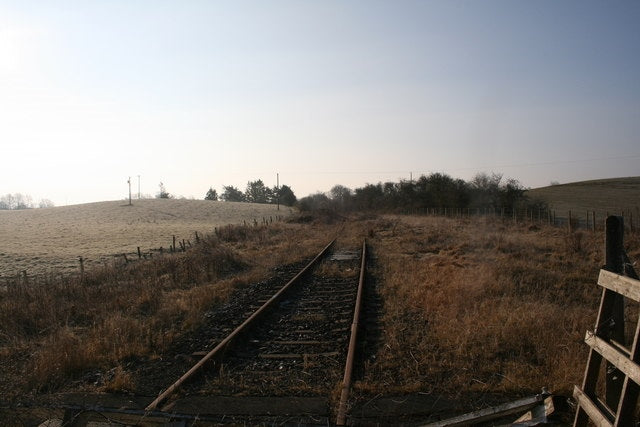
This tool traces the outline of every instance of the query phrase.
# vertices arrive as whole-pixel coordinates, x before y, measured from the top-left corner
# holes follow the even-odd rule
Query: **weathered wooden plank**
[[[549,395],[539,395],[522,399],[517,401],[473,412],[433,423],[428,424],[424,427],[445,427],[464,426],[471,425],[490,420],[526,411],[540,404]]]
[[[332,357],[337,356],[341,353],[337,352],[327,352],[325,353],[307,353],[303,354],[299,353],[283,353],[279,354],[265,353],[259,355],[260,358],[271,359],[303,359],[304,357],[308,357],[312,358],[317,357]]]
[[[298,341],[292,340],[290,341],[270,341],[270,343],[277,345],[329,345],[333,343],[329,341],[320,341],[302,340]]]
[[[513,422],[515,424],[529,422],[533,425],[533,421],[541,423],[545,423],[549,422],[549,418],[555,411],[555,405],[553,399],[553,395],[545,399],[543,403],[538,405],[534,407],[528,412]]]
[[[581,409],[587,414],[590,419],[596,426],[601,427],[612,427],[613,425],[611,421],[602,413],[598,407],[578,386],[574,386],[573,396],[577,401]]]
[[[584,342],[617,367],[621,371],[635,382],[640,384],[640,365],[635,363],[613,346],[595,335],[591,332],[587,331]]]
[[[605,270],[600,270],[598,285],[611,290],[635,301],[640,303],[640,281]]]
[[[634,423],[635,414],[639,395],[640,395],[640,383],[631,379],[628,375],[623,382],[622,395],[616,414],[616,426],[621,426],[630,425]],[[640,322],[637,321],[635,331],[634,338],[629,356],[630,360],[637,364],[640,362]],[[638,278],[633,270],[634,278]],[[628,259],[624,261],[628,263]]]

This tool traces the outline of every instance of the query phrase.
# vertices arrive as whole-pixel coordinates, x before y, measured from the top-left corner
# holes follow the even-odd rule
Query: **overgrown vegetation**
[[[336,185],[326,194],[320,193],[303,198],[297,204],[300,210],[307,211],[329,209],[344,211],[366,211],[404,213],[425,212],[429,209],[489,209],[511,215],[514,210],[526,208],[533,209],[543,208],[545,203],[525,197],[525,190],[516,179],[503,180],[502,174],[478,174],[469,182],[453,178],[445,174],[434,173],[427,176],[421,176],[415,181],[388,182],[375,184],[368,184],[353,191],[343,185]]]
[[[236,288],[259,280],[268,275],[267,270],[295,258],[307,257],[317,250],[316,243],[324,239],[312,232],[300,237],[299,226],[283,224],[256,227],[228,226],[220,229],[219,233],[205,238],[184,253],[168,254],[137,262],[107,265],[86,271],[84,275],[67,276],[49,275],[45,283],[10,285],[0,293],[0,395],[6,398],[70,388],[76,389],[97,388],[101,390],[127,390],[129,376],[121,363],[129,357],[144,357],[151,360],[161,355],[174,339],[199,323],[205,311],[225,300]],[[109,381],[86,382],[87,373],[96,371]]]
[[[499,221],[460,220],[435,217],[389,216],[372,224],[370,244],[375,249],[377,264],[374,271],[384,303],[384,330],[383,343],[374,361],[368,362],[364,379],[355,386],[362,394],[423,392],[466,403],[467,410],[479,393],[514,397],[537,393],[544,387],[555,393],[570,396],[574,384],[581,383],[588,349],[583,342],[585,331],[593,328],[601,291],[596,282],[604,257],[601,233],[573,233],[541,225],[503,223]],[[633,260],[640,256],[638,235],[629,235],[626,240]]]
[[[587,353],[583,340],[585,331],[593,327],[601,291],[595,282],[604,258],[602,233],[574,232],[537,224],[479,218],[339,213],[329,207],[325,212],[306,213],[285,224],[222,227],[186,253],[167,255],[127,265],[111,265],[87,271],[84,277],[51,278],[47,286],[23,285],[8,288],[0,297],[0,393],[7,397],[58,390],[125,391],[136,387],[124,361],[135,356],[153,362],[184,332],[199,325],[206,310],[230,297],[236,289],[269,277],[268,269],[304,258],[316,252],[341,226],[340,247],[355,249],[367,235],[373,263],[370,274],[382,299],[380,340],[375,354],[365,363],[364,376],[355,383],[355,395],[367,399],[379,394],[427,393],[445,397],[468,409],[476,404],[478,394],[504,400],[539,392],[542,386],[557,394],[570,395],[573,385],[581,382]],[[325,200],[353,204],[354,193],[338,187]],[[632,261],[640,257],[638,234],[628,234],[625,243]],[[102,372],[102,382],[86,382],[87,372]]]

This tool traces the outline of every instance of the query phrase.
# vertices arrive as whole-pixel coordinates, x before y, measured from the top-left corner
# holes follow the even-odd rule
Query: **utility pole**
[[[277,195],[277,209],[279,212],[279,197],[280,193],[279,184],[279,173],[277,173],[277,183],[276,187]]]
[[[131,194],[131,180],[129,176],[127,183],[128,183],[129,191],[129,205],[132,205]]]
[[[142,199],[141,198],[140,185],[140,175],[137,175],[138,179],[138,200]]]

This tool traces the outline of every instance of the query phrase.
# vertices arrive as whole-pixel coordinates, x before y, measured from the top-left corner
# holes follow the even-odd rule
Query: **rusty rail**
[[[241,324],[200,360],[145,408],[146,411],[152,411],[156,409],[158,405],[173,393],[187,380],[194,374],[208,361],[216,355],[230,343],[235,338],[239,335],[272,305],[281,298],[283,294],[323,256],[336,240],[334,238],[330,243],[323,248],[321,252],[294,277]]]
[[[353,366],[356,348],[357,335],[364,283],[366,260],[366,240],[364,240],[362,247],[361,264],[358,288],[357,292],[349,344],[341,394],[338,410],[336,425],[340,426],[344,426],[346,422],[347,408],[347,404],[349,397],[352,381]]]

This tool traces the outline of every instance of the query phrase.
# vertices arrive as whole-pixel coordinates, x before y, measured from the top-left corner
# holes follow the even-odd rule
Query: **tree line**
[[[37,206],[33,201],[30,195],[24,195],[20,193],[16,193],[12,194],[9,193],[5,195],[0,197],[0,210],[14,210],[31,209],[36,207],[41,208],[53,207],[54,203],[48,199],[41,199]]]
[[[254,181],[249,181],[244,192],[232,185],[224,186],[222,192],[219,196],[217,191],[211,187],[207,192],[205,196],[205,200],[220,200],[232,202],[246,202],[253,203],[274,204],[278,203],[287,206],[292,206],[297,202],[297,198],[289,185],[283,185],[279,187],[267,187],[262,180],[260,179]]]
[[[367,184],[363,187],[353,190],[341,185],[336,185],[327,193],[319,193],[300,199],[296,204],[301,211],[307,211],[327,209],[346,211],[366,211],[401,212],[429,209],[492,209],[510,214],[516,209],[526,208],[546,208],[544,202],[530,199],[525,195],[526,189],[515,179],[504,179],[502,174],[492,174],[480,173],[469,181],[454,178],[442,173],[433,173],[427,176],[423,175],[416,180],[406,180],[373,184]]]

